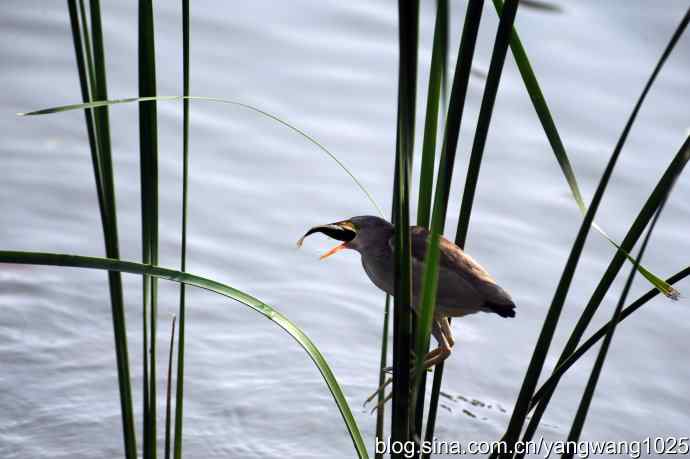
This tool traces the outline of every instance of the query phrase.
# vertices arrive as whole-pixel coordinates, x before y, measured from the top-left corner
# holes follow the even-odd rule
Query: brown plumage
[[[482,311],[497,314],[502,317],[515,317],[515,305],[508,293],[500,287],[484,268],[455,244],[442,237],[440,241],[440,255],[437,300],[432,329],[432,333],[440,345],[427,355],[425,365],[429,367],[447,358],[454,343],[447,317],[458,317]],[[394,254],[393,243],[394,227],[387,221],[378,217],[368,216],[359,216],[343,221],[311,228],[298,243],[300,246],[305,237],[318,231],[344,242],[326,254],[322,258],[329,256],[344,248],[356,250],[361,254],[363,267],[371,281],[378,287],[390,295],[394,295]],[[414,226],[410,228],[412,272],[412,305],[415,310],[419,307],[424,266],[429,237],[429,231],[422,227]]]

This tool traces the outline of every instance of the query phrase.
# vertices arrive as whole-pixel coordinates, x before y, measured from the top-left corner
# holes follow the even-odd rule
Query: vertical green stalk
[[[165,459],[170,459],[171,448],[170,450],[171,442],[171,396],[172,374],[172,367],[174,344],[176,318],[173,314],[169,349],[168,367],[166,390],[166,404],[165,427]]]
[[[594,393],[611,342],[625,302],[636,273],[639,263],[643,256],[659,217],[662,211],[667,197],[671,190],[670,186],[660,204],[651,223],[650,227],[640,249],[629,275],[611,319],[611,324],[608,329],[603,342],[601,346],[574,419],[567,440],[575,442],[579,441],[580,436]],[[563,458],[572,459],[573,453],[564,452]]]
[[[463,27],[450,97],[439,166],[434,203],[434,218],[437,226],[435,232],[439,235],[443,233],[449,193],[464,107],[481,16],[484,2],[480,0],[469,0]],[[425,436],[425,440],[432,440],[435,426],[440,388],[443,371],[443,362],[435,367]],[[433,315],[433,309],[426,314]],[[427,453],[424,457],[430,457]]]
[[[448,99],[448,59],[449,37],[450,8],[447,0],[437,0],[437,8],[445,8],[444,19],[441,25],[441,38],[442,42],[441,47],[442,51],[440,57],[442,73],[441,74],[441,113],[444,117]],[[441,123],[445,122],[445,118],[441,118]]]
[[[581,195],[574,172],[551,114],[525,51],[515,28],[511,40],[511,49],[524,83],[557,161],[562,171],[577,205],[582,214],[586,213],[586,205]],[[669,298],[677,299],[680,293],[641,264],[638,269],[643,276]],[[620,245],[607,234],[607,233],[593,221],[592,226],[617,249],[621,250]],[[503,0],[493,0],[496,11],[500,15],[503,5]],[[633,258],[626,253],[628,260],[632,262]]]
[[[86,103],[91,102],[91,89],[96,85],[91,80],[93,73],[93,65],[89,57],[88,76],[84,58],[84,46],[81,38],[82,32],[90,47],[84,21],[82,16],[82,26],[84,30],[80,32],[80,27],[79,14],[77,10],[76,0],[68,0],[68,6],[72,31],[73,40],[82,96],[82,100]],[[102,180],[102,171],[97,143],[97,138],[93,116],[93,109],[85,109],[84,113],[95,181],[103,232],[105,241],[109,235],[108,215],[107,204],[104,196]],[[86,52],[90,55],[90,50]],[[83,3],[80,3],[83,9]]]
[[[79,8],[79,15],[81,27],[84,38],[84,45],[83,49],[86,59],[87,70],[88,70],[87,74],[91,95],[96,87],[95,76],[95,68],[92,55],[92,50],[90,37],[84,3],[84,0],[79,0],[78,4]],[[95,112],[91,111],[92,115]]]
[[[636,218],[622,242],[621,246],[625,252],[630,251],[634,246],[657,209],[662,198],[690,159],[690,137],[688,137],[679,151],[669,165]],[[625,262],[626,257],[623,251],[617,251],[584,310],[569,339],[556,365],[557,369],[573,353],[586,328],[616,276]],[[557,383],[560,378],[556,378],[551,390],[545,390],[541,400],[537,405],[525,435],[533,435],[540,419],[555,389]],[[538,416],[532,427],[532,419]]]
[[[384,385],[386,378],[386,373],[384,370],[387,365],[387,360],[389,328],[390,295],[386,295],[383,322],[379,377],[379,388]],[[385,390],[380,390],[377,397],[377,401],[376,436],[376,440],[384,441],[385,396]],[[383,452],[375,450],[375,459],[383,459]]]
[[[612,281],[620,268],[616,263],[620,256],[624,260],[633,245],[625,242],[632,233],[629,232],[612,261],[607,272],[600,282],[588,304],[577,323],[560,357],[557,365],[562,363],[575,349],[595,311],[602,300]],[[628,134],[645,99],[658,74],[690,21],[690,7],[673,35],[649,78],[634,107],[623,130],[612,155],[612,160],[618,156],[624,145]],[[527,426],[523,439],[531,439],[535,432],[558,382],[558,379],[551,390],[547,391],[538,405]]]
[[[115,207],[114,178],[112,166],[111,144],[110,137],[108,107],[99,107],[94,109],[94,115],[98,140],[98,149],[102,174],[103,192],[108,211],[108,230],[113,236],[107,241],[111,246],[111,251],[118,254],[116,258],[119,258],[119,251],[117,233],[117,224]],[[94,71],[93,76],[92,100],[108,100],[104,50],[99,0],[91,0],[90,7],[93,44]]]
[[[447,22],[448,0],[439,0],[436,14],[427,99],[427,105],[424,132],[417,216],[417,225],[428,228],[430,219],[433,184],[433,179],[440,96],[443,78],[444,66],[443,56],[446,52],[443,48],[445,44],[444,37],[445,32],[444,26]]]
[[[189,0],[182,0],[183,58],[183,183],[181,246],[181,271],[186,272],[187,219],[188,199],[189,152],[189,95],[189,53],[190,47],[189,24]],[[175,459],[181,459],[182,442],[184,371],[185,331],[186,301],[185,284],[181,283],[180,289],[178,345],[176,395],[174,455]]]
[[[495,100],[509,44],[518,5],[516,0],[507,0],[501,14],[483,97],[481,105],[465,183],[462,199],[456,238],[460,247],[465,246],[473,202],[475,195],[485,145],[492,116]]]
[[[518,438],[530,407],[530,401],[533,395],[564,303],[589,230],[622,148],[627,133],[639,109],[665,58],[662,57],[636,104],[621,137],[609,160],[581,226],[555,293],[526,374],[504,438],[510,450]],[[558,361],[557,366],[573,352],[610,285],[625,259],[627,253],[633,246],[651,217],[650,210],[653,203],[648,200],[622,244],[623,251],[617,251],[612,261],[577,323]],[[532,419],[538,416],[533,427],[534,431],[553,392],[547,393],[540,404],[543,408],[538,407]],[[668,179],[669,169],[667,171],[650,198],[658,199],[659,187]],[[677,156],[670,167],[678,167],[679,156]],[[508,457],[505,453],[502,457]]]
[[[410,387],[411,315],[411,271],[409,221],[409,187],[410,167],[413,149],[416,92],[417,47],[419,5],[417,1],[399,0],[399,40],[400,48],[398,110],[396,150],[394,202],[395,228],[395,290],[394,313],[394,369],[391,432],[391,440],[404,442],[408,440],[411,426],[409,405]]]
[[[106,253],[106,257],[117,259],[119,255],[115,198],[110,153],[110,142],[108,126],[108,109],[104,107],[96,110],[89,109],[85,110],[85,119],[91,155]],[[103,42],[102,37],[99,5],[97,0],[91,3],[92,24],[94,35],[94,51],[96,55],[96,63],[92,59],[92,47],[85,15],[84,1],[67,0],[82,98],[85,103],[100,98],[107,99]],[[133,414],[123,295],[121,277],[120,273],[108,272],[119,388],[125,456],[129,459],[136,459],[136,439]]]
[[[426,116],[425,121],[420,179],[417,218],[417,225],[428,228],[430,218],[436,143],[441,90],[445,83],[445,63],[447,51],[448,0],[438,0],[434,31],[432,53],[430,66]],[[426,383],[426,371],[416,384],[417,388],[415,393],[416,401],[414,410],[415,416],[415,435],[421,438],[424,406],[424,398]],[[429,348],[428,335],[426,344],[416,350],[417,357],[425,355]],[[417,329],[417,336],[421,330]]]
[[[142,228],[142,258],[144,264],[158,265],[158,176],[157,153],[157,102],[139,103],[140,133],[140,164],[141,186]],[[156,335],[157,313],[157,280],[145,274],[143,281],[144,340],[144,412],[145,440],[144,457],[156,458]],[[139,66],[139,97],[156,97],[155,55],[152,0],[140,0],[139,7],[138,46]],[[150,294],[149,324],[146,323],[148,294]],[[146,336],[148,324],[150,336]]]
[[[560,364],[554,370],[550,376],[546,379],[535,393],[530,403],[530,410],[540,401],[545,392],[555,387],[555,383],[562,375],[600,340],[605,336],[609,328],[613,322],[609,321],[594,333]],[[641,307],[661,293],[658,289],[653,288],[622,310],[617,322],[619,323],[631,315]],[[672,285],[690,275],[690,267],[687,267],[668,278],[665,281]]]
[[[391,432],[391,441],[405,443],[409,438],[410,423],[409,396],[410,385],[411,329],[411,275],[409,221],[409,213],[407,161],[399,146],[396,161],[396,219],[394,241],[395,239],[395,280],[393,354],[393,386]]]

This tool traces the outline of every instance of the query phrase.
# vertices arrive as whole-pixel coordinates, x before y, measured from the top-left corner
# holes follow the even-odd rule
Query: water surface
[[[355,253],[344,253],[320,263],[317,256],[332,244],[324,238],[311,238],[299,252],[293,243],[309,226],[375,211],[344,172],[312,144],[272,121],[241,108],[196,101],[191,104],[191,167],[188,270],[238,287],[276,307],[303,328],[324,353],[342,385],[369,445],[373,445],[374,417],[358,406],[376,386],[383,297],[366,279]],[[243,2],[241,6],[215,1],[192,6],[191,93],[247,102],[284,118],[320,140],[352,169],[385,210],[389,208],[394,149],[397,84],[397,17],[395,2]],[[494,440],[503,432],[554,289],[581,220],[530,103],[512,58],[508,57],[482,167],[467,248],[512,294],[519,307],[514,321],[481,314],[454,323],[457,344],[445,372],[444,389],[453,399],[443,398],[436,429],[439,439]],[[0,264],[0,457],[113,457],[121,455],[122,441],[106,274],[81,270]],[[82,112],[25,119],[14,113],[81,100],[65,2],[13,1],[3,2],[0,86],[0,246],[4,249],[63,252],[102,256],[104,249]],[[339,414],[316,368],[290,337],[247,308],[206,292],[189,288],[184,451],[187,457],[351,457],[354,453]],[[683,2],[585,2],[564,2],[561,14],[520,8],[517,25],[555,117],[584,192],[589,199],[636,98],[687,5]],[[618,329],[583,434],[583,439],[641,440],[648,436],[687,436],[690,417],[687,302],[655,299]],[[628,141],[602,206],[599,222],[620,240],[690,127],[687,76],[690,72],[690,39],[684,37],[653,88]],[[137,106],[124,104],[110,109],[122,258],[141,259]],[[161,265],[179,267],[181,159],[181,104],[159,103]],[[135,4],[104,2],[103,11],[110,97],[129,97],[137,94]],[[690,182],[680,179],[648,250],[646,265],[660,275],[670,275],[687,265]],[[160,95],[181,94],[181,13],[176,2],[159,2],[156,12],[157,72]],[[553,346],[557,353],[612,256],[611,246],[595,233],[591,235]],[[562,382],[538,432],[549,440],[565,437],[593,361],[591,357],[578,364]],[[464,174],[484,81],[475,75],[470,85],[446,232],[452,238],[456,225]],[[124,275],[136,417],[141,418],[141,279]],[[425,95],[434,13],[432,2],[422,2],[419,95]],[[177,307],[178,285],[161,281],[159,350],[166,354],[170,319]],[[497,20],[487,1],[477,52],[477,74],[487,70]],[[465,4],[452,1],[451,45],[455,56]],[[598,325],[608,318],[622,286],[618,281],[595,320]],[[632,297],[648,288],[638,279]],[[687,296],[690,282],[678,284]]]

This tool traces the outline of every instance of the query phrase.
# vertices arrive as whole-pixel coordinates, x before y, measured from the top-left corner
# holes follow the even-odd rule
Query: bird
[[[480,312],[492,313],[504,318],[515,317],[516,306],[508,292],[500,286],[481,265],[454,243],[441,236],[439,247],[439,263],[437,297],[431,332],[438,344],[436,348],[428,353],[423,360],[425,369],[441,363],[449,357],[455,342],[448,318],[460,317]],[[300,248],[306,238],[315,233],[321,233],[342,242],[321,256],[322,260],[344,249],[350,249],[359,252],[364,270],[374,285],[388,294],[394,296],[395,259],[394,254],[394,226],[385,219],[375,216],[363,215],[332,223],[312,227],[296,243]],[[422,226],[410,226],[412,286],[412,308],[418,313],[421,300],[421,289],[426,253],[430,238],[430,232]]]

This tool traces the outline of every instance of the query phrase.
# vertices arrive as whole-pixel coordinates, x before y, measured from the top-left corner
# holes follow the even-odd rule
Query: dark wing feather
[[[440,240],[440,268],[453,272],[473,286],[485,299],[485,307],[504,317],[511,317],[515,315],[514,310],[515,306],[507,292],[503,290],[483,267],[455,244],[442,236]],[[430,232],[424,227],[414,226],[410,228],[411,234],[411,254],[414,259],[423,264],[425,260]]]

